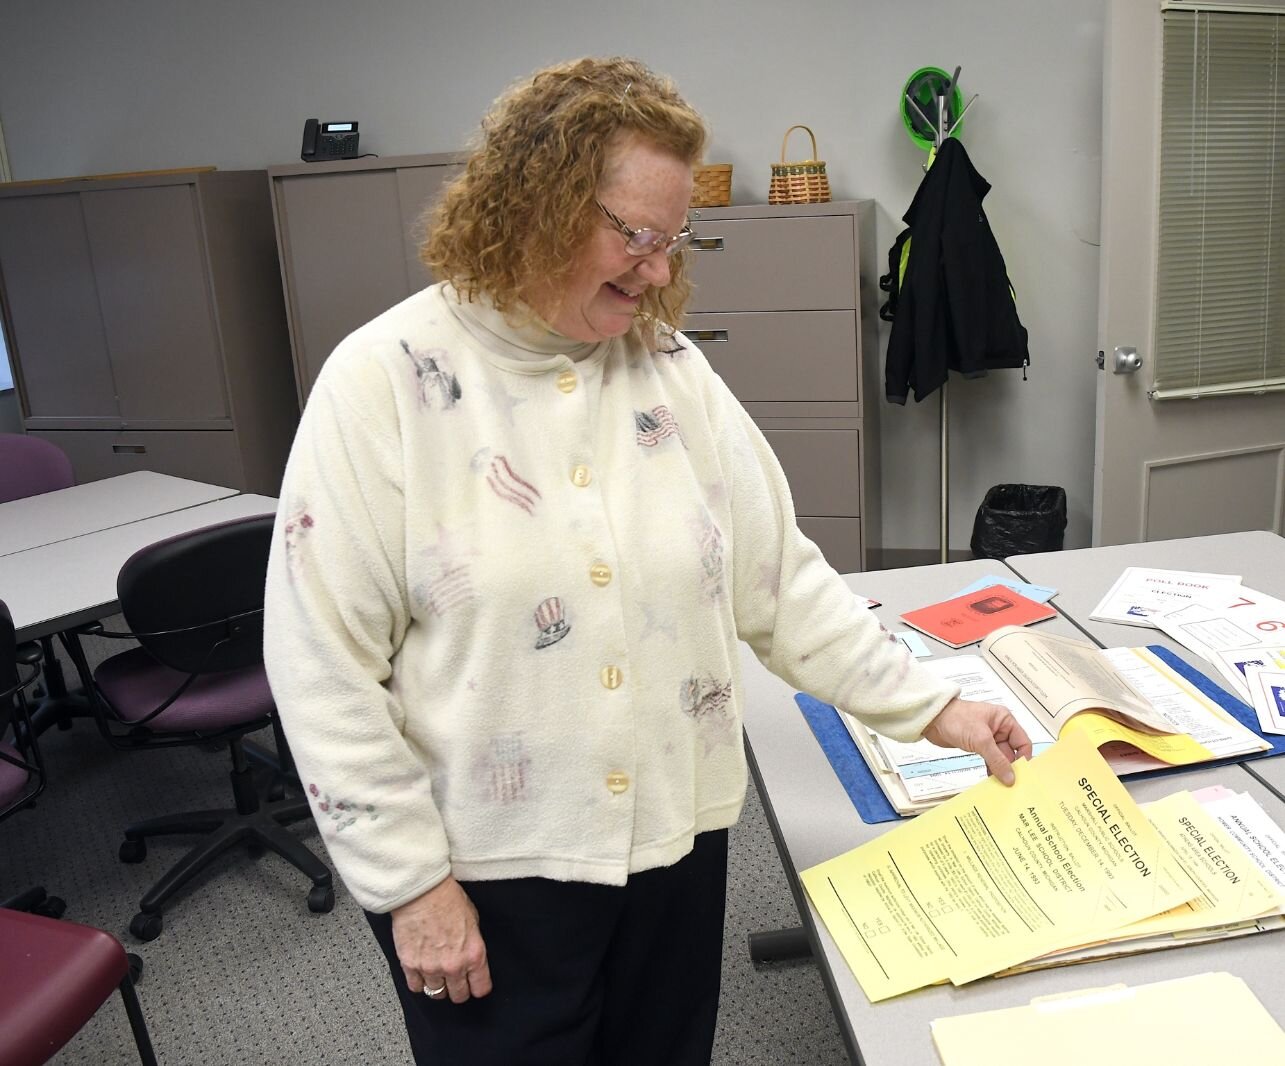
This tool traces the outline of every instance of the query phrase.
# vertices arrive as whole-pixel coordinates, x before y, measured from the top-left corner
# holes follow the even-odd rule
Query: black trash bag
[[[1000,484],[988,490],[977,512],[970,544],[974,557],[1001,559],[1012,555],[1036,553],[1062,549],[1067,517],[1066,492],[1062,487],[1013,484]]]

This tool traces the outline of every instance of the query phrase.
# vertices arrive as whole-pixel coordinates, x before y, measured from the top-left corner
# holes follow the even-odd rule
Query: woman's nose
[[[670,262],[662,249],[657,249],[641,258],[635,271],[651,285],[658,288],[666,286],[671,279]]]

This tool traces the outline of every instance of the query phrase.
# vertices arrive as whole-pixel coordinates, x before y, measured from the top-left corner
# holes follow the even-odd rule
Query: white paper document
[[[1192,737],[1216,758],[1227,757],[1265,750],[1268,746],[1263,739],[1244,726],[1214,701],[1144,648],[1113,648],[1102,651],[1116,670],[1176,730]],[[1165,767],[1164,763],[1138,751],[1129,755],[1113,754],[1109,760],[1118,774]]]
[[[1170,609],[1153,617],[1154,624],[1169,636],[1212,663],[1237,693],[1247,699],[1248,689],[1243,670],[1219,653],[1276,648],[1285,643],[1285,602],[1244,586],[1206,595],[1186,605]]]
[[[926,740],[910,743],[898,742],[869,730],[869,735],[886,767],[901,776],[910,799],[919,800],[952,795],[985,778],[988,772],[981,756],[958,749],[940,747]],[[931,661],[924,664],[941,678],[960,686],[963,699],[996,703],[1009,708],[1030,737],[1036,755],[1054,742],[1043,725],[1000,678],[993,668],[979,656],[961,655]],[[851,732],[866,727],[845,714],[843,720]]]
[[[1154,627],[1153,616],[1175,607],[1185,605],[1200,595],[1240,585],[1241,576],[1137,567],[1127,567],[1089,616],[1094,620],[1145,627]]]

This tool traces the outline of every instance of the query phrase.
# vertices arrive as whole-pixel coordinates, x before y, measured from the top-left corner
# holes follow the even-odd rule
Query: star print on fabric
[[[673,644],[677,642],[677,627],[676,620],[672,614],[660,610],[652,604],[640,601],[639,606],[644,616],[644,625],[639,639],[646,639],[653,633],[665,634]]]
[[[755,587],[755,591],[765,591],[772,599],[777,599],[780,583],[780,563],[778,559],[771,562],[759,564],[760,577]]]
[[[483,390],[490,400],[496,411],[505,421],[510,428],[515,425],[513,412],[514,408],[526,402],[526,398],[511,395],[504,386],[503,382],[497,379],[489,381],[483,386]]]

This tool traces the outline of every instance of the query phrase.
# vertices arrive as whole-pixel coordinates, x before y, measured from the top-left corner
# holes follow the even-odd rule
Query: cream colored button
[[[629,777],[624,772],[610,772],[606,778],[606,783],[608,790],[614,794],[620,794],[626,791],[629,786]]]
[[[579,487],[584,487],[590,484],[592,477],[589,467],[582,464],[574,467],[571,474],[571,479],[574,484]]]
[[[567,370],[562,372],[557,376],[556,381],[557,388],[561,391],[568,394],[574,391],[577,386],[578,381],[577,376],[574,371]]]
[[[601,684],[608,689],[613,690],[619,687],[623,682],[623,673],[619,668],[613,665],[609,665],[602,668],[600,675]]]
[[[591,580],[596,586],[603,587],[609,584],[612,578],[612,573],[610,567],[602,563],[596,563],[590,567],[590,574]]]

